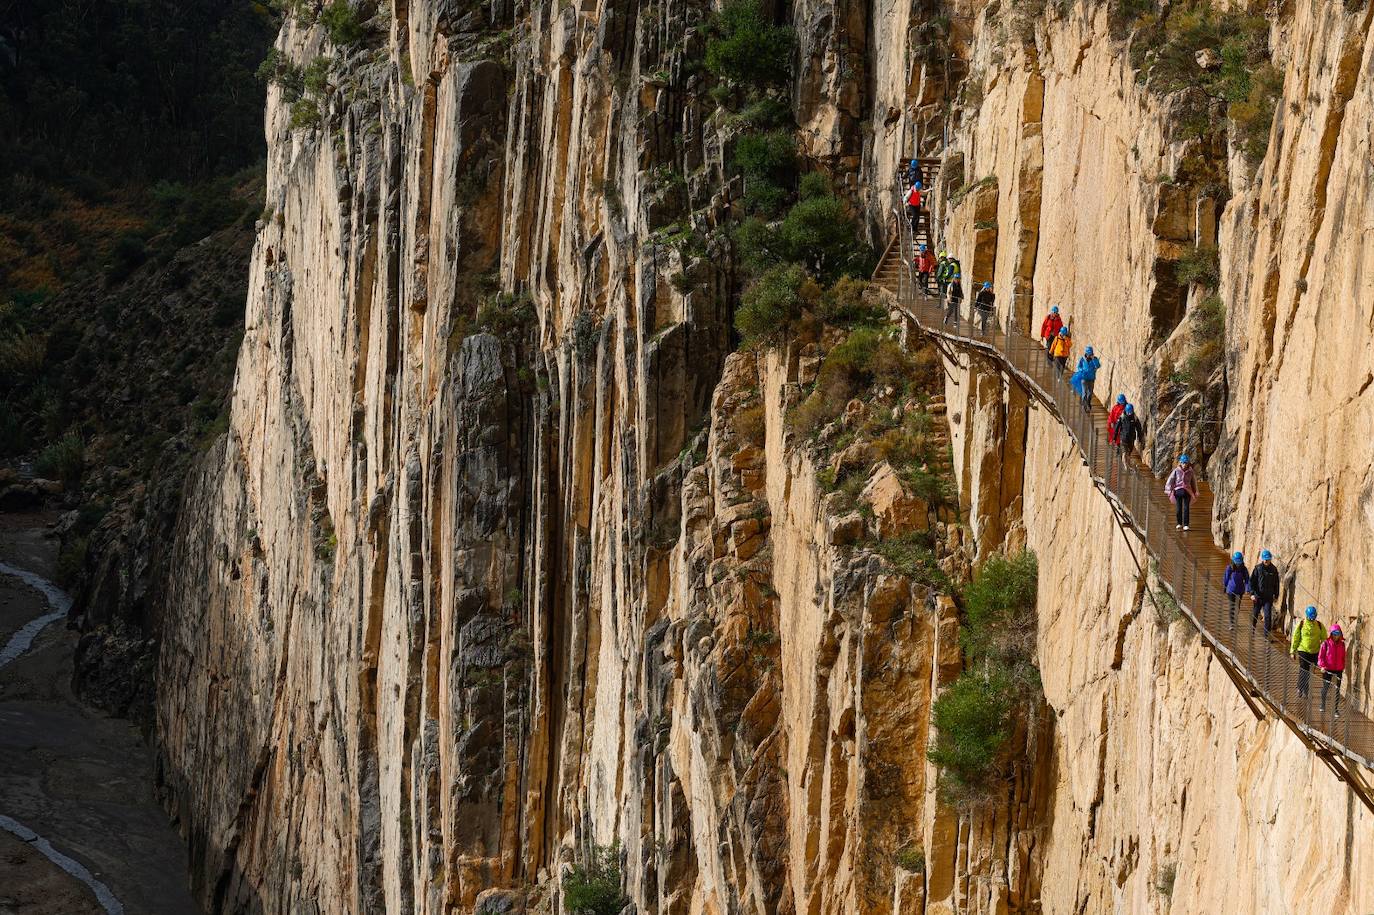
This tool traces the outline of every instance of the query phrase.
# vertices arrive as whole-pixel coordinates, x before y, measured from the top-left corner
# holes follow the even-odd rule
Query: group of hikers
[[[1340,717],[1340,686],[1346,664],[1346,647],[1340,625],[1333,625],[1328,631],[1319,619],[1316,606],[1308,606],[1292,630],[1288,653],[1299,662],[1297,692],[1300,699],[1309,697],[1313,667],[1321,671],[1320,710],[1324,715],[1333,683],[1336,691],[1333,715]],[[1254,570],[1247,568],[1241,551],[1234,552],[1223,573],[1222,588],[1228,599],[1230,623],[1234,630],[1239,602],[1248,595],[1252,601],[1251,620],[1252,630],[1262,617],[1265,635],[1273,631],[1281,578],[1269,549],[1264,549]],[[959,325],[964,294],[960,261],[943,250],[935,255],[926,244],[916,246],[914,265],[920,287],[928,295],[938,296],[944,302],[943,325]],[[1124,394],[1118,394],[1107,415],[1108,441],[1120,461],[1125,463],[1143,439],[1143,425],[1135,407]],[[1190,531],[1190,507],[1198,495],[1198,477],[1188,454],[1183,453],[1165,481],[1164,490],[1175,510],[1176,531]],[[1067,369],[1074,345],[1071,330],[1056,306],[1051,308],[1041,323],[1040,336],[1047,360],[1062,375]],[[1084,349],[1069,380],[1085,412],[1093,409],[1094,385],[1102,363],[1090,345]],[[986,333],[996,305],[990,282],[982,282],[974,302],[974,316],[981,333]],[[917,196],[908,198],[913,226],[919,214],[920,182],[918,177],[910,182]]]

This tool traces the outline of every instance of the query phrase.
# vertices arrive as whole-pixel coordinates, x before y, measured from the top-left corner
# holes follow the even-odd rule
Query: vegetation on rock
[[[615,846],[593,846],[582,860],[578,861],[562,879],[563,907],[572,915],[618,915],[627,902],[621,888],[622,876],[619,864],[619,848]]]

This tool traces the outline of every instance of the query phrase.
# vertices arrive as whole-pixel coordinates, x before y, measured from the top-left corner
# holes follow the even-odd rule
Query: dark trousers
[[[1045,350],[1047,362],[1054,363],[1054,358],[1051,353],[1051,347],[1053,342],[1053,338],[1049,338],[1045,340]]]
[[[1242,595],[1227,593],[1229,609],[1230,626],[1234,629],[1236,622],[1237,608]]]
[[[1322,676],[1323,680],[1321,698],[1321,707],[1324,712],[1327,703],[1328,693],[1334,679],[1336,689],[1335,712],[1339,715],[1340,687],[1343,675],[1343,671],[1323,671]]]
[[[1189,526],[1191,495],[1185,490],[1175,492],[1176,524],[1184,526]]]
[[[922,291],[929,292],[930,286],[930,279],[931,275],[929,271],[919,271],[918,275]]]
[[[1094,384],[1093,380],[1084,378],[1081,383],[1083,391],[1081,401],[1085,412],[1090,412],[1092,408],[1092,404]]]
[[[1311,671],[1317,660],[1317,653],[1298,651],[1299,669],[1297,684],[1297,693],[1299,698],[1306,698],[1309,693]]]
[[[952,323],[958,325],[960,317],[960,300],[951,298],[946,300],[946,308],[943,323],[948,324]]]
[[[913,234],[917,231],[920,211],[920,208],[907,204],[907,212],[911,228]]]
[[[1274,604],[1274,598],[1256,597],[1253,607],[1251,623],[1253,628],[1262,613],[1264,621],[1265,632],[1268,632],[1272,627],[1272,616]]]
[[[992,311],[981,307],[975,306],[975,310],[977,317],[980,333],[986,333],[988,330],[988,323],[992,315]]]

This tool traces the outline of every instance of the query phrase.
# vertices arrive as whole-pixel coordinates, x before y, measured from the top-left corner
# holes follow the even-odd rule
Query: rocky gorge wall
[[[1344,234],[1364,183],[1351,175],[1369,132],[1356,126],[1369,50],[1369,9],[1297,2],[1271,18],[1271,45],[1285,81],[1266,157],[1252,166],[1234,152],[1223,164],[1227,194],[1208,198],[1186,174],[1207,151],[1176,136],[1172,103],[1141,86],[1102,6],[1075,4],[1036,24],[1027,42],[1012,40],[990,6],[977,21],[970,64],[985,92],[976,115],[961,122],[949,154],[961,159],[970,188],[946,209],[947,240],[977,281],[990,278],[1015,322],[1029,327],[1054,303],[1072,320],[1077,348],[1091,343],[1104,360],[1098,396],[1123,392],[1146,412],[1149,457],[1162,476],[1180,448],[1201,454],[1218,499],[1214,533],[1219,549],[1274,550],[1297,605],[1321,602],[1323,619],[1341,622],[1358,657],[1367,613],[1349,591],[1369,573],[1354,544],[1371,536],[1362,494],[1371,455],[1340,429],[1360,418],[1367,372],[1363,336],[1335,329],[1335,310],[1357,324],[1369,298],[1354,292],[1367,246]],[[988,365],[961,357],[948,391],[956,454],[975,532],[1024,539],[1041,560],[1040,655],[1047,701],[1056,711],[1055,801],[1042,902],[1048,911],[1152,910],[1172,905],[1191,910],[1363,912],[1374,905],[1374,819],[1367,808],[1279,721],[1256,718],[1224,672],[1183,624],[1158,618],[1144,545],[1118,528],[1106,502],[1092,487],[1067,434]],[[1202,293],[1178,281],[1175,264],[1195,244],[1218,245],[1227,355],[1211,388],[1225,408],[1207,416],[1221,428],[1199,435],[1197,400],[1178,406],[1166,393],[1169,362],[1182,359]],[[1357,660],[1351,671],[1357,695],[1368,695],[1368,666]],[[1344,276],[1341,294],[1325,285]]]
[[[941,804],[926,755],[931,697],[959,671],[956,608],[859,547],[816,480],[815,456],[786,427],[806,371],[800,346],[730,355],[735,270],[726,233],[739,194],[727,167],[731,130],[700,92],[703,5],[590,3],[523,7],[399,1],[371,14],[371,39],[341,48],[321,25],[290,18],[277,45],[299,66],[329,58],[315,122],[277,86],[269,99],[269,206],[259,227],[230,431],[195,469],[180,517],[159,662],[157,735],[165,795],[191,844],[194,886],[211,911],[503,911],[552,905],[558,869],[594,845],[618,845],[628,895],[644,913],[1164,910],[1159,874],[1173,867],[1172,902],[1191,908],[1267,910],[1357,911],[1372,906],[1370,816],[1283,727],[1257,719],[1183,626],[1155,624],[1141,547],[1119,531],[1060,429],[985,364],[954,361],[944,397],[967,530],[932,514],[947,565],[1025,544],[1041,558],[1039,653],[1047,707],[1003,800],[976,814]],[[802,153],[829,171],[883,241],[897,159],[913,142],[934,153],[950,131],[941,204],[947,243],[1027,321],[1048,301],[1072,305],[1078,337],[1103,352],[1107,384],[1150,404],[1164,352],[1179,351],[1196,295],[1169,273],[1186,245],[1215,235],[1229,310],[1228,404],[1209,474],[1226,501],[1221,523],[1293,556],[1318,533],[1340,530],[1345,552],[1309,543],[1301,581],[1334,600],[1345,594],[1363,523],[1356,427],[1362,360],[1349,351],[1313,409],[1307,337],[1268,350],[1262,329],[1278,320],[1328,340],[1344,319],[1338,289],[1359,273],[1337,228],[1304,197],[1284,189],[1312,157],[1353,174],[1361,145],[1337,114],[1357,106],[1368,21],[1360,10],[1296,4],[1278,20],[1292,95],[1336,87],[1320,145],[1279,116],[1275,142],[1255,175],[1235,166],[1226,207],[1156,179],[1187,156],[1167,135],[1168,107],[1138,87],[1101,6],[1052,6],[1026,41],[1009,41],[999,6],[796,4],[799,45],[792,103]],[[1324,416],[1330,449],[1309,454],[1314,487],[1327,461],[1341,470],[1318,521],[1261,438],[1301,409]],[[981,90],[944,112],[954,88],[928,25],[939,14]],[[1296,281],[1288,232],[1314,241],[1348,272]],[[1150,429],[1164,454],[1192,434],[1181,419]],[[924,869],[897,864],[906,847],[922,849]],[[1253,282],[1272,261],[1278,280]]]

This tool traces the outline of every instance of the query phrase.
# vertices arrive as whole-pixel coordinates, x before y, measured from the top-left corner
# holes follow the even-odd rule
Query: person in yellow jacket
[[[1050,356],[1062,374],[1064,370],[1072,347],[1072,339],[1068,327],[1062,327],[1050,345]]]
[[[1316,664],[1322,642],[1327,638],[1326,628],[1317,618],[1316,606],[1308,606],[1303,613],[1305,618],[1295,623],[1290,642],[1290,657],[1298,658],[1300,667],[1298,676],[1297,691],[1299,699],[1308,697],[1312,665]]]

